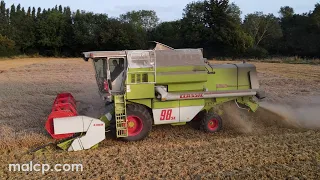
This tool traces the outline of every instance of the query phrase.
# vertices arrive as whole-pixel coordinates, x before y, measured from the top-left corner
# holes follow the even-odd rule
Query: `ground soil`
[[[261,108],[255,113],[250,113],[244,110],[240,110],[233,104],[229,103],[224,106],[225,112],[223,116],[224,127],[221,132],[214,134],[208,134],[195,130],[188,126],[173,126],[167,125],[154,127],[149,137],[145,141],[127,143],[110,139],[103,141],[97,149],[78,152],[65,152],[58,149],[50,148],[42,153],[36,153],[26,154],[28,150],[53,141],[44,129],[46,119],[50,112],[53,101],[57,94],[64,91],[71,92],[76,98],[80,113],[88,116],[99,117],[104,110],[103,103],[100,99],[95,81],[93,68],[90,62],[85,62],[80,59],[61,59],[39,58],[35,59],[24,59],[4,60],[0,62],[0,179],[20,179],[54,179],[58,178],[87,179],[140,179],[144,178],[169,179],[274,179],[320,179],[320,131],[315,128],[307,128],[300,123],[297,127],[296,121],[302,119],[312,120],[315,124],[319,123],[320,97],[320,66],[261,63],[256,63],[262,89],[266,91],[267,98],[262,102],[268,104],[265,108]],[[47,163],[52,165],[66,163],[74,164],[83,163],[83,172],[47,172],[43,174],[39,172],[9,172],[7,163]],[[301,112],[293,118],[281,110],[286,104],[294,113]],[[313,112],[306,111],[309,107],[314,107]],[[267,108],[271,106],[280,108]],[[309,117],[313,113],[317,115]]]

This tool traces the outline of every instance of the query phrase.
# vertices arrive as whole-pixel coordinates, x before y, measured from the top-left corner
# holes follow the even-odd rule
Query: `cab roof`
[[[83,52],[84,58],[86,61],[90,58],[105,58],[107,57],[112,58],[123,57],[127,58],[129,68],[136,68],[155,67],[153,66],[159,67],[182,66],[206,66],[203,58],[202,49],[174,49],[166,45],[153,41],[157,45],[151,50],[133,50],[111,51],[99,51]]]

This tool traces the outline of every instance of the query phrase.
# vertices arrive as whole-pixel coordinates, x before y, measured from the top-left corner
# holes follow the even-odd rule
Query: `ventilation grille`
[[[142,73],[144,74],[131,74],[131,83],[143,83],[148,82],[148,74],[146,73]]]

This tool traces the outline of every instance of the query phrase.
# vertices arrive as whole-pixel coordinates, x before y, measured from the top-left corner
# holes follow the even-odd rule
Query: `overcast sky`
[[[105,13],[112,17],[116,17],[120,14],[124,13],[131,10],[138,10],[142,9],[149,10],[155,10],[158,16],[162,21],[166,21],[180,19],[182,16],[182,12],[187,3],[194,1],[192,0],[5,0],[6,4],[11,6],[13,4],[20,4],[24,7],[32,6],[44,8],[53,8],[56,4],[66,6],[70,6],[73,12],[78,9],[99,13]],[[281,6],[285,6],[287,5],[293,7],[296,13],[301,13],[308,12],[314,9],[315,4],[320,2],[319,0],[230,0],[230,2],[235,2],[241,9],[243,15],[257,11],[261,11],[265,13],[273,13],[278,17],[278,12]]]

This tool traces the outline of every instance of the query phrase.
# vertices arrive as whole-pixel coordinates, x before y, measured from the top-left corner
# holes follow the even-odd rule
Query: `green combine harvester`
[[[108,131],[117,138],[127,141],[137,141],[146,138],[154,125],[170,124],[175,125],[183,125],[192,121],[198,121],[198,129],[208,133],[215,133],[222,128],[222,118],[212,110],[216,106],[233,100],[239,106],[246,106],[255,113],[259,106],[253,98],[264,99],[264,93],[260,91],[256,68],[254,65],[245,63],[233,64],[211,65],[203,56],[202,49],[174,49],[163,44],[156,42],[154,48],[150,50],[101,51],[87,52],[83,53],[85,62],[92,58],[99,92],[106,104],[107,113],[99,119],[78,115],[76,111],[76,104],[72,95],[68,93],[61,94],[56,98],[53,108],[46,125],[47,130],[53,138],[62,140],[70,138],[59,146],[69,151],[75,151],[96,147],[98,143],[104,140]],[[64,98],[64,102],[58,100]]]

